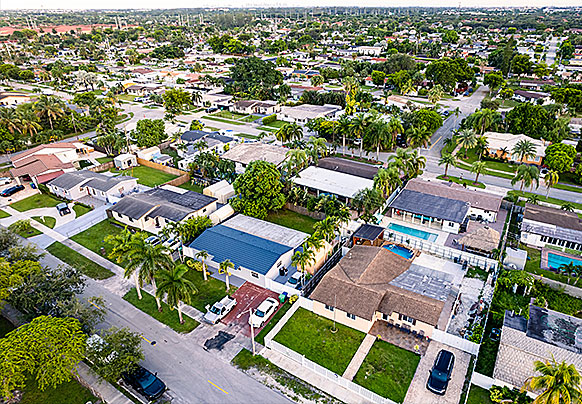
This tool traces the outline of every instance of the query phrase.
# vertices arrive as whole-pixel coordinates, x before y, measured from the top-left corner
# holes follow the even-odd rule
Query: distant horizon
[[[79,1],[67,0],[0,0],[0,11],[42,11],[46,12],[87,11],[125,11],[134,10],[138,11],[155,10],[190,9],[204,8],[209,9],[258,9],[281,8],[317,8],[326,7],[381,8],[435,8],[488,9],[492,8],[513,9],[526,8],[531,9],[548,8],[563,8],[582,9],[581,0],[560,0],[556,1],[540,0],[515,0],[509,7],[504,0],[489,0],[484,2],[476,0],[437,0],[428,6],[422,0],[413,0],[405,6],[399,5],[396,1],[372,0],[364,7],[346,1],[339,5],[337,0],[321,0],[318,5],[314,5],[310,2],[305,0],[298,0],[286,2],[268,1],[258,3],[250,2],[246,4],[233,4],[232,0],[216,1],[209,2],[205,1],[195,2],[180,0],[170,0],[165,2],[166,7],[160,7],[159,2],[151,0],[126,0],[122,2],[115,0],[102,0],[97,7],[78,7]]]

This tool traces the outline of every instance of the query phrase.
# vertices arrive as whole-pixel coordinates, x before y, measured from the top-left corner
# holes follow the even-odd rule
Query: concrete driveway
[[[470,360],[470,354],[433,340],[430,343],[425,355],[421,359],[404,401],[404,404],[458,404],[464,383]],[[446,349],[454,354],[455,360],[452,376],[446,392],[444,396],[437,395],[429,391],[426,387],[427,380],[437,355],[442,349]]]

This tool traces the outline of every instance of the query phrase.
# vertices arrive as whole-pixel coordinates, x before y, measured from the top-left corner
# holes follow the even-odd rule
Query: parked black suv
[[[11,187],[4,190],[0,193],[0,196],[4,197],[8,197],[20,191],[25,189],[24,186],[20,185],[16,185],[16,186]]]
[[[160,380],[157,376],[139,365],[135,372],[122,374],[122,379],[139,393],[143,395],[149,400],[154,400],[162,396],[162,395],[166,390],[166,386],[164,382]]]
[[[426,385],[427,389],[439,395],[444,395],[446,391],[453,370],[454,362],[454,355],[452,352],[445,350],[441,350],[437,356]]]

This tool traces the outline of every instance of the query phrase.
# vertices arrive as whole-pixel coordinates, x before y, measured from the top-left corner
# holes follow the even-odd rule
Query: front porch
[[[415,347],[418,347],[418,351],[420,355],[424,355],[428,347],[430,340],[428,337],[413,333],[410,329],[405,326],[400,327],[395,324],[382,320],[377,320],[368,333],[375,336],[379,336],[382,340],[412,352],[416,352]]]

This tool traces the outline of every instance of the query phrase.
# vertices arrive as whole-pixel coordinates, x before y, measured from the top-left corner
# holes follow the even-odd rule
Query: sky
[[[284,1],[244,0],[240,1],[226,0],[166,0],[162,2],[158,0],[100,0],[91,2],[75,0],[0,0],[0,10],[25,10],[29,9],[40,10],[78,10],[90,8],[95,9],[142,9],[216,7],[261,7],[278,6],[289,7],[298,6],[302,7],[325,6],[359,6],[363,4],[355,0],[292,0]],[[542,7],[546,6],[559,7],[582,7],[582,0],[459,0],[433,0],[429,2],[425,0],[408,0],[404,2],[400,0],[367,0],[364,6],[373,7],[407,6],[412,7],[422,6],[443,7],[458,7],[460,2],[461,7]]]

